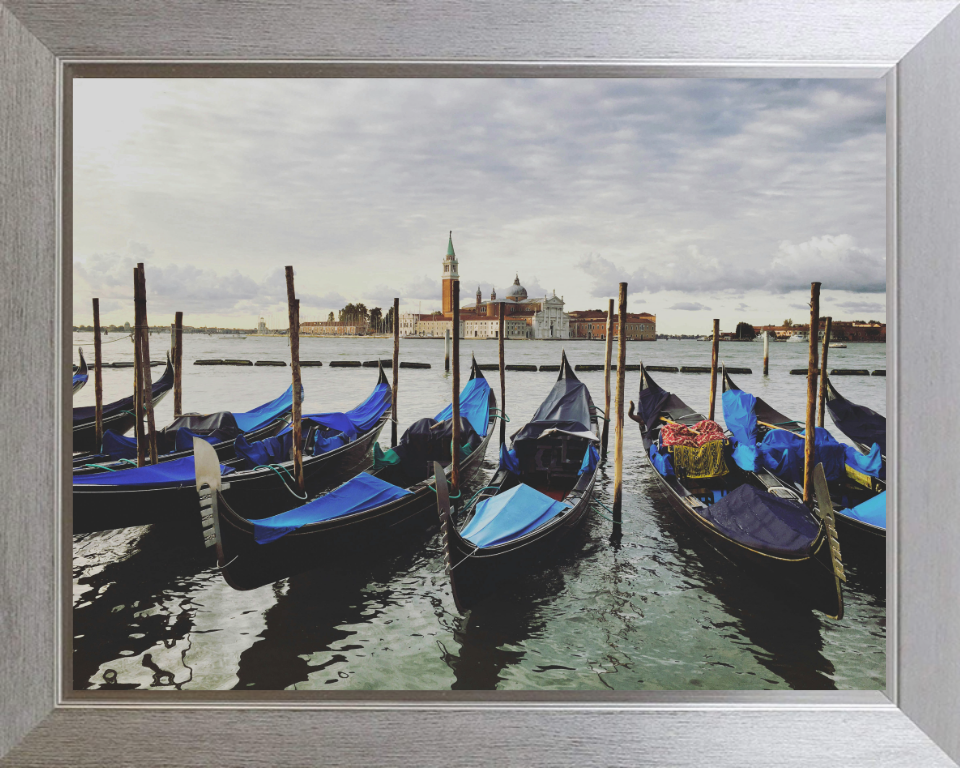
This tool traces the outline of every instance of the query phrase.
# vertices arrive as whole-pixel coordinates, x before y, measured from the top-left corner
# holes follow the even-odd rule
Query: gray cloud
[[[670,310],[693,311],[697,311],[710,310],[710,307],[694,302],[680,302],[669,307]]]
[[[886,309],[885,304],[877,302],[861,301],[847,301],[837,303],[833,305],[848,312],[869,314],[879,316],[885,315]]]

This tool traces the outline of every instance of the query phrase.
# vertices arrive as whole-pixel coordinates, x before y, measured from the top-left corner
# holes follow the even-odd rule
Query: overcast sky
[[[823,282],[822,312],[838,319],[885,319],[885,98],[882,80],[132,80],[79,80],[74,83],[74,321],[91,323],[90,298],[100,297],[102,323],[132,321],[132,267],[144,261],[151,323],[168,323],[182,309],[186,324],[253,327],[261,314],[272,327],[287,327],[283,265],[294,264],[302,319],[322,319],[349,301],[387,308],[400,295],[402,311],[439,309],[443,255],[452,229],[466,302],[477,290],[505,292],[517,274],[531,296],[557,291],[569,310],[604,308],[622,279],[629,283],[629,310],[655,312],[661,333],[708,333],[715,316],[728,331],[741,319],[755,324],[808,319],[809,283]]]

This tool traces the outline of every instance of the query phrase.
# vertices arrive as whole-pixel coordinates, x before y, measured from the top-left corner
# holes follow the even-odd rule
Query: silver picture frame
[[[84,3],[0,0],[0,377],[2,524],[0,533],[0,761],[1,765],[474,765],[743,765],[950,766],[960,760],[960,543],[960,516],[953,509],[960,361],[950,340],[960,324],[960,257],[960,13],[957,0],[823,0],[800,4],[783,0],[692,2],[685,0],[615,0],[611,3],[424,0],[405,3],[335,0],[277,0],[258,4],[212,0],[90,0]],[[888,95],[888,407],[891,436],[887,686],[886,692],[694,692],[609,694],[527,694],[379,693],[333,698],[277,692],[188,694],[151,692],[127,698],[77,696],[69,689],[70,477],[65,448],[71,407],[66,377],[71,324],[70,112],[64,109],[75,76],[158,76],[523,77],[884,77]]]

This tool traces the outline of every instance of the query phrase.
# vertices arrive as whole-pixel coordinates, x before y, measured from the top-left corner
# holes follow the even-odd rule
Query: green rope
[[[271,470],[277,474],[286,489],[296,498],[303,500],[308,499],[308,493],[301,496],[289,487],[283,477],[281,471],[287,474],[290,479],[291,483],[296,484],[296,481],[290,472],[286,468],[281,465],[270,464],[268,465],[256,465],[253,469],[262,468],[266,468]]]
[[[616,525],[622,525],[622,522],[606,516],[602,513],[595,509],[593,510],[600,516]],[[597,504],[598,504],[612,514],[614,514],[614,512],[596,498],[591,499]]]
[[[490,410],[493,418],[499,418],[508,424],[511,421],[508,415],[500,409],[494,408]]]
[[[448,495],[448,499],[458,499],[462,497],[462,494],[459,490],[456,495]],[[432,485],[426,486],[435,493],[437,493],[436,488]]]
[[[89,464],[84,464],[83,467],[92,467],[112,472],[119,470],[104,465],[91,463]]]
[[[595,414],[597,418],[601,420],[609,423],[610,419],[601,414],[605,412],[597,406],[594,406]]]
[[[486,486],[477,491],[468,501],[465,506],[463,510],[469,510],[474,501],[483,491],[488,490],[494,489],[495,490],[499,489],[499,486]]]

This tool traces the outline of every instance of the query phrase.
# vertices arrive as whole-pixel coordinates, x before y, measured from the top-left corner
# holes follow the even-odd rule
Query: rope
[[[499,418],[506,423],[510,423],[511,419],[501,409],[495,408],[491,410],[491,418]]]
[[[110,343],[114,343],[119,341],[128,340],[132,341],[133,337],[132,333],[109,341],[101,341],[101,345]],[[79,344],[75,343],[71,345],[75,347],[80,347],[91,342],[85,342]]]
[[[462,497],[462,492],[458,491],[455,495],[448,495],[448,499],[452,500],[453,499],[458,499]],[[436,488],[432,485],[426,486],[436,494],[437,493]]]
[[[480,547],[475,544],[474,550],[467,555],[458,563],[450,568],[450,573],[462,564],[468,559],[477,553]]]
[[[281,465],[268,464],[270,465],[256,465],[253,469],[262,468],[266,468],[271,470],[276,473],[281,480],[284,488],[292,495],[296,498],[304,501],[308,499],[308,494],[300,495],[287,485],[281,473],[281,471],[285,472],[290,479],[292,483],[296,484],[296,481],[287,469]]]
[[[239,554],[232,558],[229,562],[222,566],[214,566],[214,570],[221,570],[225,569],[238,559]]]
[[[91,467],[101,469],[107,471],[113,472],[118,470],[105,465],[98,464],[92,463],[82,465],[85,467]]]
[[[464,512],[465,511],[469,510],[471,506],[474,501],[483,491],[488,490],[499,490],[499,486],[486,486],[477,491],[467,502],[464,508]]]
[[[600,516],[616,525],[622,525],[622,522],[616,520],[607,516],[595,509],[593,510]],[[598,499],[594,497],[592,501],[598,504],[612,514],[614,514],[612,510],[611,510]]]

